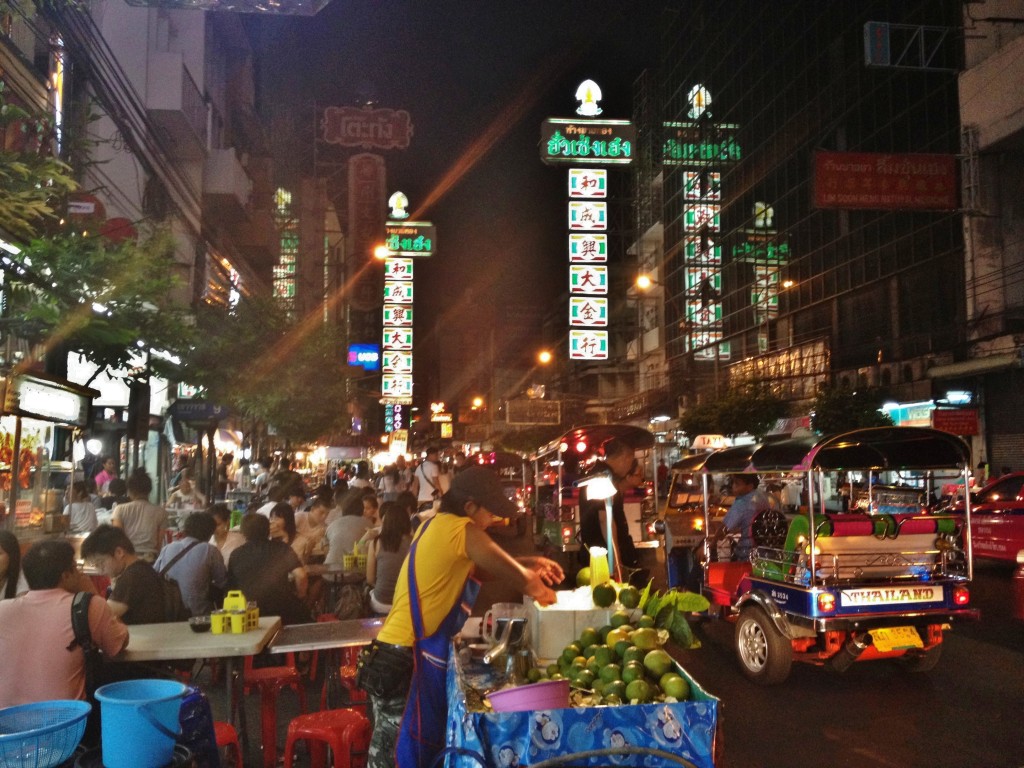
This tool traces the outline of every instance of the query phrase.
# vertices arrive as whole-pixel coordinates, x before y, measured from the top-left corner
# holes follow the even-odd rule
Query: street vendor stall
[[[62,530],[65,486],[70,482],[71,464],[50,461],[57,454],[63,455],[66,446],[58,445],[61,426],[80,429],[88,425],[92,399],[98,395],[97,391],[40,373],[10,374],[2,380],[4,397],[0,427],[0,487],[4,495],[6,507],[0,507],[0,526],[13,530],[20,536]]]
[[[486,706],[484,693],[499,685],[492,668],[475,659],[463,660],[464,654],[452,653],[447,682],[447,696],[450,703],[447,736],[449,768],[476,768],[484,766],[540,765],[546,761],[561,765],[681,766],[714,767],[719,700],[703,689],[684,669],[676,665],[675,670],[687,683],[691,694],[686,701],[590,706],[498,712]]]

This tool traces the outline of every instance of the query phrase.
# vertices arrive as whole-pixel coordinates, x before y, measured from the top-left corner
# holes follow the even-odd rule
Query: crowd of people
[[[546,605],[556,600],[551,587],[565,578],[560,566],[544,557],[512,558],[484,532],[497,517],[511,517],[517,510],[491,469],[467,466],[463,454],[447,465],[433,446],[415,466],[402,459],[374,474],[366,462],[357,462],[310,491],[301,475],[285,464],[272,472],[259,463],[235,467],[231,458],[220,460],[210,505],[186,467],[175,477],[166,506],[154,503],[152,478],[139,468],[122,481],[107,463],[95,478],[71,484],[66,507],[72,538],[40,540],[24,553],[14,535],[0,531],[0,659],[6,684],[0,687],[0,707],[52,699],[85,698],[85,654],[76,643],[71,606],[76,592],[96,592],[95,584],[78,566],[78,558],[112,585],[87,603],[89,629],[106,659],[114,659],[130,642],[130,626],[170,621],[167,582],[173,580],[184,612],[198,616],[215,610],[226,590],[239,589],[267,615],[281,616],[283,624],[303,623],[342,607],[326,603],[326,590],[313,565],[349,564],[348,555],[365,559],[366,586],[359,612],[385,617],[378,641],[367,650],[366,664],[371,678],[376,670],[379,685],[367,684],[375,726],[370,765],[395,765],[395,751],[419,765],[443,743],[443,660],[476,595],[480,568]],[[226,498],[243,481],[250,491],[248,507],[236,526]],[[193,508],[174,535],[166,535],[174,520],[167,510],[176,499]],[[109,498],[110,522],[101,522],[98,513]],[[132,669],[120,669],[105,680],[132,677]],[[386,660],[396,653],[404,662],[397,667]],[[37,642],[40,627],[45,628],[43,644]],[[396,669],[410,672],[394,680]],[[152,668],[136,671],[151,676]]]

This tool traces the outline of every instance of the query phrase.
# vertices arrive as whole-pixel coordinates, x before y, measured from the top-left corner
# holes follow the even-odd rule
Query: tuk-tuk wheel
[[[912,651],[908,651],[904,656],[900,657],[899,662],[906,671],[916,673],[932,671],[938,663],[941,657],[942,645],[940,644],[926,650],[918,652]]]
[[[792,646],[788,639],[780,633],[764,611],[758,606],[748,606],[741,611],[735,630],[735,649],[744,675],[754,682],[763,685],[771,685],[783,682],[788,677],[793,659]]]

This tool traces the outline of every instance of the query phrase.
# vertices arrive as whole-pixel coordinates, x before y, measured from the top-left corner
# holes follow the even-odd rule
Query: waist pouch
[[[409,690],[413,668],[413,648],[399,648],[374,642],[362,650],[359,657],[356,680],[357,686],[371,695],[383,699],[405,697]]]

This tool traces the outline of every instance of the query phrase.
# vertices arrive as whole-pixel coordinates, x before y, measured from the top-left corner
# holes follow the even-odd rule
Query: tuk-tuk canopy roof
[[[538,456],[557,451],[560,443],[566,443],[570,450],[574,450],[574,446],[581,441],[586,443],[589,449],[595,451],[609,439],[616,438],[624,442],[635,451],[640,450],[647,450],[653,447],[655,443],[655,436],[648,430],[638,427],[620,424],[583,425],[572,429],[537,452]]]
[[[522,456],[513,452],[497,451],[483,451],[471,455],[467,460],[468,463],[491,467],[497,470],[508,469],[513,469],[517,471],[521,471],[524,460]]]
[[[961,468],[970,465],[970,448],[958,437],[938,430],[914,427],[880,427],[857,430],[820,438],[797,438],[758,445],[749,445],[726,449],[708,455],[701,465],[690,465],[690,470],[710,473],[775,472],[822,470],[890,470],[913,469],[920,470]]]

